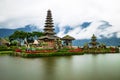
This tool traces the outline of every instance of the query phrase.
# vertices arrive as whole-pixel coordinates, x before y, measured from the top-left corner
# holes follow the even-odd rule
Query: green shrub
[[[8,46],[2,45],[1,44],[0,49],[6,49],[7,47]]]
[[[116,53],[119,53],[119,48],[117,46],[115,49]]]
[[[14,52],[12,51],[0,51],[0,54],[3,54],[1,55],[6,54],[12,54]]]
[[[15,51],[15,49],[19,48],[16,46],[11,46],[10,49],[14,51]]]
[[[4,45],[1,45],[0,47],[0,51],[10,51],[13,50],[8,47]]]
[[[58,52],[68,52],[68,50],[71,50],[67,48],[64,48],[57,51]]]
[[[46,57],[59,56],[65,56],[78,55],[82,55],[84,53],[77,53],[65,52],[66,53],[60,52],[56,52],[52,53],[44,53],[34,54],[30,54],[24,53],[20,56],[30,58],[42,57]]]

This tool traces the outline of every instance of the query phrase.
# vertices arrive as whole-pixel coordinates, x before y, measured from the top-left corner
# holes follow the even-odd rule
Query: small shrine
[[[68,35],[67,35],[62,38],[63,42],[63,45],[67,47],[72,48],[72,40],[74,40],[76,39]]]

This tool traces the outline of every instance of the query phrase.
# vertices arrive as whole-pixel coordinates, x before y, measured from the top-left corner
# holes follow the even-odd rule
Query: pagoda
[[[93,33],[93,36],[91,38],[91,42],[89,43],[92,47],[93,48],[97,48],[97,46],[99,43],[98,44],[97,39],[95,35]]]
[[[44,36],[40,37],[39,40],[43,47],[44,48],[55,48],[57,46],[56,41],[56,40],[61,39],[59,37],[55,36],[54,27],[53,23],[51,10],[48,10],[47,13],[47,15],[44,28]]]
[[[45,29],[44,27],[44,33],[46,36],[53,37],[55,33],[54,30],[53,26],[54,28],[52,17],[51,11],[49,9],[47,12],[47,17],[45,23],[45,27],[44,25]]]

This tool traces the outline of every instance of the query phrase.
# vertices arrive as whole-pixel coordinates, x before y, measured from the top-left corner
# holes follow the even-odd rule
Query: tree
[[[22,41],[25,41],[26,43],[27,44],[34,42],[34,38],[35,36],[39,37],[43,35],[43,33],[41,32],[35,32],[29,33],[31,32],[18,31],[16,31],[10,36],[9,37],[10,42],[14,40],[18,40],[20,44]],[[25,39],[26,39],[27,40],[25,40]]]
[[[21,39],[24,39],[26,36],[27,35],[26,32],[20,31],[16,31],[10,36],[9,37],[10,41],[12,40],[19,39],[17,40]]]
[[[20,44],[27,36],[27,33],[23,31],[16,31],[10,36],[9,37],[10,42],[14,40],[18,40]]]
[[[43,32],[32,32],[32,35],[34,36],[41,37],[39,36],[44,36]]]

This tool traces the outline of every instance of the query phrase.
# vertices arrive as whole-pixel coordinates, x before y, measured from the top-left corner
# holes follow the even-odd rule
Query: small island
[[[107,46],[103,43],[97,42],[97,37],[93,34],[91,38],[91,42],[88,42],[86,43],[82,46],[74,46],[72,45],[72,41],[76,39],[73,36],[67,35],[61,38],[55,35],[56,33],[54,31],[54,26],[52,18],[52,14],[50,10],[48,10],[44,28],[44,32],[35,32],[29,33],[31,32],[15,31],[10,37],[9,35],[9,39],[5,39],[1,38],[0,41],[0,54],[8,54],[14,56],[18,56],[30,58],[39,57],[59,56],[66,56],[75,55],[92,54],[99,54],[104,53],[102,54],[109,53],[119,53],[119,47],[117,46]],[[33,40],[33,37],[37,37],[36,39],[34,38]]]

